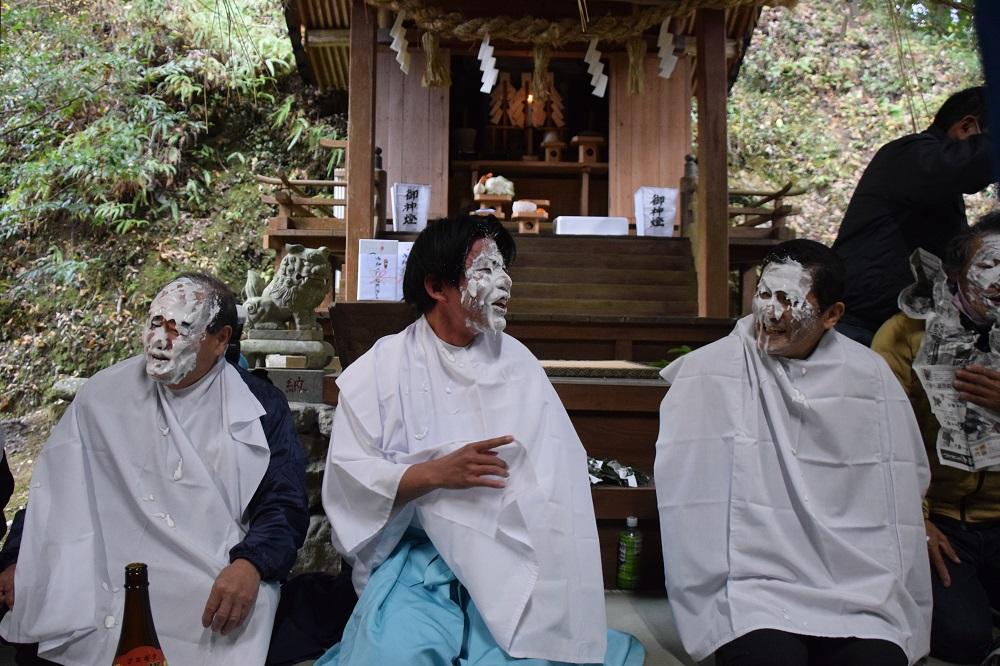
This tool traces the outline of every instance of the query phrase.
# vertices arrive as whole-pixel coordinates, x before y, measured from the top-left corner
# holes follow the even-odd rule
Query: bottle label
[[[167,662],[163,653],[160,649],[150,646],[142,646],[133,649],[122,655],[116,657],[112,666],[167,666]]]
[[[622,534],[619,541],[617,579],[618,587],[624,589],[635,589],[639,582],[639,557],[641,550],[641,541],[632,535]]]

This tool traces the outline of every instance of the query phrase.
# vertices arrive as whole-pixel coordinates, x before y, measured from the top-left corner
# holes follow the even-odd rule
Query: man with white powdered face
[[[915,419],[903,391],[882,358],[832,329],[843,313],[844,266],[829,248],[804,238],[780,244],[765,258],[751,315],[740,320],[731,335],[676,360],[661,373],[671,386],[662,404],[655,471],[668,596],[685,649],[698,661],[714,653],[716,666],[888,666],[913,664],[928,652],[932,593],[920,501],[928,482],[927,461]]]
[[[430,223],[413,244],[404,275],[404,298],[423,315],[399,334],[385,337],[343,372],[323,488],[324,507],[331,522],[334,544],[351,564],[359,601],[339,643],[317,661],[317,665],[430,664],[508,664],[527,658],[533,663],[642,664],[645,652],[633,637],[607,629],[599,548],[584,450],[555,392],[534,355],[503,331],[512,282],[505,269],[516,253],[512,237],[495,218],[468,216]]]
[[[122,585],[126,563],[148,563],[151,606],[162,650],[171,663],[200,666],[264,664],[278,599],[278,582],[286,577],[309,524],[304,485],[304,458],[285,398],[277,389],[226,362],[223,356],[237,321],[234,295],[221,281],[203,274],[185,274],[166,285],[154,298],[142,334],[145,353],[100,371],[84,384],[49,438],[35,465],[13,587],[5,599],[14,606],[0,624],[2,637],[16,643],[38,643],[38,656],[66,666],[112,664],[120,632],[125,595]]]
[[[931,481],[924,503],[934,602],[930,655],[955,664],[1000,663],[1000,639],[994,638],[994,609],[1000,608],[1000,210],[987,215],[950,243],[940,266],[934,257],[922,257],[917,283],[900,293],[899,304],[902,312],[889,319],[877,332],[871,348],[884,357],[908,394],[922,432],[931,467]],[[982,662],[990,652],[997,662]]]

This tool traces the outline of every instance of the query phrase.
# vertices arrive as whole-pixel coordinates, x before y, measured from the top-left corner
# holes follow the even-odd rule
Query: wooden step
[[[522,314],[512,312],[508,315],[506,332],[527,346],[537,358],[572,360],[609,360],[657,361],[671,358],[677,354],[670,351],[685,345],[695,348],[728,335],[734,326],[733,320],[701,318],[692,316],[651,317],[594,315]],[[512,308],[517,301],[516,296],[511,302]]]
[[[547,267],[579,267],[584,266],[596,269],[640,269],[663,270],[694,270],[693,258],[687,256],[677,255],[666,255],[611,253],[599,254],[582,257],[575,253],[532,251],[526,252],[519,252],[510,268]]]
[[[619,284],[625,286],[636,284],[657,285],[687,285],[696,283],[695,271],[661,270],[644,270],[601,268],[566,268],[518,267],[515,263],[509,271],[514,284],[523,283],[560,283],[583,284]]]
[[[617,299],[557,298],[511,298],[509,312],[521,314],[589,314],[635,316],[664,316],[694,314],[697,310],[697,299],[662,301]]]
[[[548,283],[514,282],[513,287],[511,304],[523,298],[539,299],[552,299],[557,298],[569,300],[594,299],[614,299],[626,295],[633,300],[673,302],[680,301],[696,301],[697,297],[695,285],[629,285],[625,288],[618,284],[579,284],[570,286],[565,283]]]
[[[587,257],[603,253],[640,255],[645,254],[687,256],[691,256],[691,242],[686,238],[625,237],[617,236],[518,236],[515,241],[518,252],[529,252],[576,253]]]

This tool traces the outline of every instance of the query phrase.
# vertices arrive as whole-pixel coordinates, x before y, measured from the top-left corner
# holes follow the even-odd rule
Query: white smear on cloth
[[[183,477],[183,460],[181,457],[178,462],[173,473],[172,480],[177,481],[181,480]]]
[[[167,526],[172,528],[175,527],[175,522],[172,518],[169,513],[156,513],[152,516],[163,519],[166,522]]]

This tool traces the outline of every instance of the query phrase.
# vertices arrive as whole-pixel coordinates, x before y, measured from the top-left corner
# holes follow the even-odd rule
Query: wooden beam
[[[374,218],[374,159],[376,67],[375,53],[376,39],[376,10],[366,5],[365,0],[351,0],[348,130],[347,176],[346,259],[343,274],[343,300],[353,302],[357,300],[358,248],[360,239],[375,237]]]
[[[696,28],[698,56],[696,66],[698,110],[698,148],[699,182],[696,195],[697,213],[695,226],[696,248],[695,264],[698,275],[698,291],[699,315],[707,317],[725,317],[729,315],[728,267],[727,124],[727,71],[725,49],[725,14],[724,10],[698,9],[696,17]]]
[[[318,29],[314,28],[305,30],[305,36],[304,45],[308,48],[340,47],[349,45],[350,33],[349,29]]]

